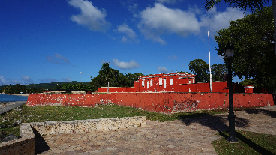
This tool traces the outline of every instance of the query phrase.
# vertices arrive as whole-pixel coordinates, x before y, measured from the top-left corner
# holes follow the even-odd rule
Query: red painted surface
[[[212,82],[212,92],[218,92],[229,93],[229,89],[227,87],[227,82]]]
[[[253,93],[253,87],[254,89],[253,85],[245,85],[245,93]]]
[[[135,88],[133,87],[110,87],[109,90],[109,92],[135,92]],[[101,87],[103,88],[98,88],[98,92],[107,92],[107,89],[109,88],[105,87]]]
[[[171,73],[169,74],[156,74],[148,76],[141,76],[138,80],[134,82],[134,87],[129,88],[127,87],[110,87],[109,92],[210,92],[210,84],[208,83],[194,83],[195,81],[195,75],[191,74],[181,73]],[[219,92],[228,93],[229,89],[227,85],[227,82],[212,82],[212,92]],[[249,88],[245,90],[245,88],[241,85],[237,83],[233,83],[233,92],[236,93],[253,93],[253,89]],[[98,92],[107,92],[107,87],[101,87],[103,88],[98,88]],[[254,90],[254,93],[267,93],[262,89],[261,91],[261,89],[257,91]]]
[[[210,92],[210,83],[196,83],[195,85],[195,75],[191,74],[181,73],[171,73],[167,74],[157,74],[146,76],[141,76],[138,80],[134,82],[134,87],[129,88],[127,87],[110,87],[109,92]],[[241,85],[237,83],[233,83],[233,93],[267,93],[267,91],[263,89],[261,89],[245,88]],[[229,92],[229,88],[227,84],[227,82],[212,82],[212,92],[230,93]],[[103,88],[98,88],[98,92],[107,92],[107,87],[101,87]]]
[[[136,89],[137,87],[139,88],[135,90],[138,92],[156,92],[165,91],[176,92],[176,90],[178,90],[179,85],[191,83],[194,83],[195,81],[195,75],[191,74],[183,73],[171,73],[167,74],[157,74],[146,76],[139,77],[139,78],[134,85]]]
[[[159,112],[169,114],[176,112],[187,111],[192,111],[202,109],[211,109],[224,108],[228,107],[229,99],[228,94],[224,93],[172,93],[169,92],[165,93],[122,93],[100,94],[34,94],[30,94],[27,103],[28,106],[43,105],[50,105],[53,103],[58,103],[64,106],[95,106],[95,104],[99,104],[114,103],[118,105],[131,107],[143,109],[149,111],[155,112]],[[242,107],[265,106],[273,106],[274,104],[272,94],[233,94],[234,107]],[[199,89],[197,88],[191,88],[194,89]]]
[[[140,76],[138,80],[134,82],[134,87],[130,89],[131,88],[111,88],[109,92],[135,92],[162,92],[160,91],[178,92],[179,85],[182,85],[195,83],[195,75],[191,74],[183,73],[171,73],[169,74],[157,74],[146,76]],[[107,92],[107,88],[103,87],[98,89],[98,92]]]

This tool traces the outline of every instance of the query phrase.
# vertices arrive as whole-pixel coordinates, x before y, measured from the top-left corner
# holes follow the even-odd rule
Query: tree
[[[210,82],[210,79],[209,64],[208,64],[204,61],[201,59],[196,59],[192,61],[190,61],[189,65],[189,69],[195,74],[196,74],[195,80],[197,81],[195,82]],[[227,71],[227,68],[225,64],[214,64],[211,66],[212,74],[212,81],[224,81],[224,73],[228,72]],[[178,73],[186,73],[181,71],[181,72]]]
[[[224,0],[225,2],[230,4],[230,6],[233,5],[233,7],[238,7],[245,10],[246,10],[248,6],[250,8],[252,12],[256,12],[258,10],[262,10],[264,7],[264,3],[268,3],[270,0],[228,0]],[[273,17],[274,31],[274,40],[276,40],[276,22],[275,23],[274,21],[276,21],[276,4],[276,0],[272,0],[270,1],[272,1]],[[205,7],[207,11],[212,8],[215,4],[217,4],[221,2],[221,0],[206,0],[206,4]],[[275,56],[276,54],[276,43],[274,46]]]
[[[189,70],[195,74],[196,74],[195,81],[198,82],[207,82],[209,81],[209,77],[208,72],[209,68],[207,63],[201,59],[196,59],[192,61],[190,61],[189,66]]]
[[[246,79],[243,81],[238,83],[241,84],[242,86],[249,85],[255,85],[256,84],[254,79]]]
[[[140,76],[145,76],[141,73],[135,73],[133,74],[129,73],[125,75],[127,78],[127,87],[133,87],[134,85],[134,81],[137,81]]]
[[[224,81],[224,73],[225,73],[227,72],[227,68],[225,64],[214,64],[211,66],[212,76],[212,81]]]
[[[20,94],[22,91],[25,95],[26,91],[26,86],[24,85],[17,84],[15,85],[10,85],[3,88],[5,89],[3,89],[5,94]]]
[[[276,59],[274,52],[275,48],[274,44],[275,38],[273,37],[274,31],[272,7],[265,7],[261,10],[258,10],[254,13],[246,16],[242,19],[230,22],[230,27],[226,29],[223,29],[218,32],[218,36],[215,36],[215,41],[219,44],[219,48],[216,48],[218,55],[222,55],[227,43],[230,42],[234,43],[235,52],[232,65],[233,67],[234,75],[237,75],[241,80],[243,76],[247,79],[254,78],[256,83],[255,87],[271,88],[275,86],[275,82]]]
[[[123,73],[119,73],[119,71],[114,69],[110,67],[108,63],[104,63],[102,66],[101,70],[99,72],[98,76],[91,79],[90,85],[92,90],[92,91],[96,91],[98,88],[103,87],[107,87],[109,80],[109,86],[112,87],[130,87],[134,86],[134,81],[138,80],[139,76],[143,76],[143,74],[141,73],[135,73],[133,74],[129,73],[124,75]]]

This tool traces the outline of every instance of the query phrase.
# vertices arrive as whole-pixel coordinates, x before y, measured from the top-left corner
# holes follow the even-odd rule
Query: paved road
[[[24,103],[25,105],[27,101],[19,101],[15,102],[10,102],[3,104],[5,103],[1,103],[0,106],[0,115],[13,109],[17,107],[19,107],[23,105]]]
[[[36,149],[37,153],[48,154],[62,154],[66,155],[71,154],[123,154],[130,155],[139,154],[191,154],[216,154],[211,142],[221,137],[214,134],[228,129],[228,122],[227,117],[228,113],[227,113],[217,115],[186,119],[182,120],[161,122],[155,121],[146,121],[146,127],[142,127],[111,131],[96,131],[92,133],[82,134],[68,134],[48,135],[36,140]],[[268,134],[276,135],[276,106],[264,107],[261,108],[235,112],[236,116],[236,130],[244,130]]]

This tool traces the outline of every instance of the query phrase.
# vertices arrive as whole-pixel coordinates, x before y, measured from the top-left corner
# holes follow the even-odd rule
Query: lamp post
[[[233,110],[233,94],[232,77],[231,64],[233,60],[234,50],[234,48],[232,44],[230,43],[228,43],[224,51],[224,59],[227,60],[228,60],[228,77],[229,95],[229,113],[228,117],[229,123],[229,138],[228,136],[227,141],[234,143],[239,141],[236,139],[235,126],[235,117]]]

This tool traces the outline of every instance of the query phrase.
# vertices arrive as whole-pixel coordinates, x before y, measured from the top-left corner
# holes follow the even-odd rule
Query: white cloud
[[[108,61],[102,60],[101,63],[102,64],[107,63],[111,63]]]
[[[40,83],[46,83],[57,82],[58,80],[57,79],[47,78],[45,79],[39,79]]]
[[[0,76],[0,85],[8,85],[9,83],[9,81],[6,81],[5,77],[4,76]]]
[[[92,2],[84,0],[70,0],[69,3],[71,5],[76,8],[78,8],[81,10],[81,14],[77,15],[73,15],[71,18],[72,21],[76,22],[81,25],[86,26],[92,31],[105,31],[109,28],[111,24],[105,20],[105,18],[107,15],[106,11],[104,9],[100,10],[92,5]]]
[[[138,4],[135,4],[128,6],[128,10],[132,13],[133,13],[134,18],[135,17],[138,17],[137,10]]]
[[[22,76],[22,79],[29,84],[29,83],[33,83],[33,80],[28,76]]]
[[[128,39],[124,36],[122,38],[122,43],[128,42],[127,41]]]
[[[157,32],[155,32],[149,29],[145,28],[144,28],[140,25],[138,25],[138,28],[140,28],[141,33],[144,34],[145,38],[149,40],[152,40],[153,42],[157,42],[163,45],[167,44],[166,43],[163,39],[160,38],[160,34]]]
[[[125,70],[126,69],[130,69],[128,70],[140,67],[140,65],[136,62],[133,60],[130,62],[119,61],[118,59],[113,59],[113,64],[114,62],[115,66],[119,67],[121,69]]]
[[[166,67],[158,67],[158,71],[162,73],[169,73],[169,72]]]
[[[209,29],[210,33],[210,37],[213,37],[216,33],[217,35],[216,31],[218,31],[222,29],[223,28],[228,28],[230,25],[230,21],[235,21],[235,20],[243,18],[245,16],[244,11],[242,11],[236,8],[229,7],[223,12],[219,12],[215,9],[217,8],[215,7],[210,10],[206,12],[206,14],[200,17],[201,23],[200,21],[200,26],[204,29],[206,28],[207,32]]]
[[[135,39],[133,38],[137,37],[134,31],[132,30],[134,29],[129,28],[127,24],[121,24],[123,25],[118,25],[116,30],[113,31],[117,31],[121,33],[125,34],[130,38]]]
[[[11,85],[9,84],[13,85],[18,84],[23,85],[27,85],[33,83],[33,80],[28,76],[22,76],[23,82],[22,80],[20,81],[19,81],[15,79],[9,79],[11,80],[7,79],[9,80],[5,79],[5,78],[4,76],[0,76],[0,86],[3,85]]]
[[[57,59],[62,59],[64,62],[69,63],[71,62],[68,60],[68,59],[57,53],[55,55]]]
[[[68,59],[57,53],[53,56],[47,56],[46,60],[47,58],[47,62],[48,61],[51,63],[58,64],[62,64],[63,62],[67,63],[71,63],[70,62]]]
[[[202,11],[203,9],[202,8],[198,8],[198,6],[196,5],[192,5],[194,6],[189,5],[188,12],[195,13],[196,14],[200,14],[204,11]],[[205,10],[205,9],[204,8],[204,10]],[[209,11],[210,11],[210,10],[209,9]]]
[[[143,34],[145,35],[146,39],[150,39],[154,41],[158,42],[165,45],[165,41],[160,38],[160,35],[166,33],[174,33],[183,36],[187,36],[196,32],[200,32],[200,25],[194,13],[190,11],[185,12],[185,11],[178,9],[171,9],[166,7],[162,4],[156,2],[154,7],[148,7],[140,13],[140,16],[141,20],[139,25],[138,26]]]
[[[171,34],[173,33],[185,37],[191,34],[203,34],[202,32],[210,31],[210,36],[213,37],[216,33],[216,32],[223,28],[228,28],[230,24],[229,21],[234,21],[242,18],[245,16],[244,12],[236,8],[229,7],[223,12],[218,12],[215,7],[209,10],[210,11],[205,11],[197,7],[196,5],[188,7],[187,11],[173,8],[169,8],[159,3],[155,3],[155,7],[148,7],[144,10],[140,12],[140,21],[137,27],[139,28],[141,33],[145,36],[146,39],[163,44],[167,44],[165,40],[161,38],[161,34]],[[165,3],[170,2],[170,0],[160,0],[159,2]],[[197,19],[196,15],[200,16]]]
[[[133,29],[129,28],[130,27],[126,24],[121,24],[123,25],[119,25],[118,24],[117,29],[112,30],[114,31],[127,35],[122,37],[122,41],[124,44],[127,40],[131,39],[129,40],[133,40],[135,41],[137,36],[135,32],[134,33]]]
[[[13,85],[20,84],[24,84],[24,82],[16,80],[17,79],[11,79],[10,83],[9,84]]]
[[[67,78],[69,77],[65,78],[62,78],[62,81],[65,82],[72,82],[71,78]]]
[[[157,2],[161,3],[165,4],[163,3],[171,4],[176,3],[177,0],[156,0]]]
[[[168,56],[168,59],[172,60],[177,59],[179,58],[175,55],[170,55],[172,56]]]

